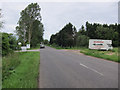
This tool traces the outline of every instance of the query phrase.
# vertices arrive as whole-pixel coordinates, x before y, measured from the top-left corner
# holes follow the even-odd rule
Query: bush
[[[10,51],[10,46],[9,42],[8,35],[7,33],[3,33],[2,36],[2,54],[3,56],[7,55]]]
[[[89,43],[89,37],[88,37],[85,35],[79,35],[77,38],[76,43],[78,47],[82,46],[87,47]]]
[[[17,41],[14,35],[13,37],[13,34],[3,33],[2,33],[2,54],[3,56],[7,55],[12,52],[12,51],[16,49],[17,45]]]

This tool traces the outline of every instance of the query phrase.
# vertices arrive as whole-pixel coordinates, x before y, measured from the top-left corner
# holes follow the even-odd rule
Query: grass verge
[[[112,50],[108,51],[92,50],[91,50],[85,47],[67,47],[63,48],[59,46],[55,45],[46,45],[56,49],[62,49],[75,50],[80,50],[80,53],[82,53],[86,55],[92,56],[104,59],[117,62],[120,62],[120,60],[118,58],[118,48],[117,47]]]
[[[120,60],[118,60],[118,48],[114,48],[113,50],[109,51],[103,51],[93,50],[85,49],[81,49],[80,52],[86,55],[92,56],[104,59],[110,60],[111,61],[120,62]]]
[[[13,58],[9,57],[8,57],[4,59],[3,57],[3,63],[6,63],[4,62],[9,61],[15,59],[14,61],[17,60],[15,61],[19,60],[16,58],[19,57],[20,63],[18,64],[17,65],[14,69],[10,70],[8,68],[8,72],[12,72],[8,77],[7,75],[6,79],[4,79],[2,88],[3,87],[4,88],[37,88],[38,86],[38,78],[39,70],[40,56],[40,52],[20,52],[16,53],[16,56],[11,57]]]

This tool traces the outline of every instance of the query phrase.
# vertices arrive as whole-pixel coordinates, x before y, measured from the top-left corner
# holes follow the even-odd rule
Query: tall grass
[[[19,59],[20,61],[20,63],[15,65],[17,65],[17,67],[12,70],[13,73],[3,81],[3,88],[37,88],[38,86],[38,78],[39,70],[40,56],[40,52],[21,52],[17,53],[17,55],[11,58],[10,56],[11,59],[7,58],[5,59],[8,59],[2,62],[7,64],[7,62],[5,61],[13,60],[15,61]],[[13,66],[13,63],[9,64],[9,65]],[[7,69],[9,73],[10,71],[11,73],[11,70]],[[4,68],[6,67],[5,65]]]
[[[20,58],[19,57],[20,53],[11,53],[13,54],[9,54],[9,55],[2,58],[2,81],[3,81],[9,77],[14,71],[14,70],[20,63]]]
[[[107,51],[93,50],[85,49],[83,49],[79,52],[86,54],[84,55],[88,55],[96,57],[105,59],[117,62],[120,62],[120,60],[118,58],[118,48],[114,48],[113,50]]]

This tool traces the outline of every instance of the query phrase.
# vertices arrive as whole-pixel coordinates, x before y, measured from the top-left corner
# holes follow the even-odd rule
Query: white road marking
[[[87,65],[85,65],[81,63],[80,64],[80,65],[93,71],[103,76],[103,74],[94,69],[91,68],[86,66]]]

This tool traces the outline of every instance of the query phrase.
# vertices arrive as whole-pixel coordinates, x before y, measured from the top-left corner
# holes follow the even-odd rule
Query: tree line
[[[12,34],[4,33],[2,33],[2,55],[4,56],[10,54],[8,53],[13,53],[13,50],[16,50],[18,48],[17,43],[16,37]],[[1,35],[0,37],[1,39]]]
[[[42,23],[41,22],[42,18],[40,13],[41,9],[39,5],[36,3],[32,3],[28,5],[25,9],[20,12],[20,16],[19,20],[17,24],[19,25],[17,26],[16,27],[16,31],[15,31],[18,37],[18,40],[15,35],[2,32],[0,32],[0,38],[2,42],[0,42],[1,43],[0,45],[2,49],[0,49],[1,50],[3,50],[0,53],[0,54],[4,56],[9,54],[10,53],[14,51],[12,50],[20,49],[20,46],[18,44],[20,41],[22,44],[21,46],[26,46],[26,44],[30,44],[32,46],[30,47],[35,47],[43,41],[43,36],[44,28]],[[0,29],[2,28],[3,24],[2,20],[1,22],[0,20]],[[0,19],[2,14],[1,13],[1,8],[0,11]]]
[[[119,36],[120,38],[120,25],[116,23],[117,24],[109,24],[111,25],[106,24],[92,23],[94,24],[87,22],[89,21],[87,21],[85,26],[82,25],[80,29],[77,31],[75,27],[76,26],[74,26],[70,23],[66,24],[58,33],[54,34],[51,35],[50,40],[50,44],[59,45],[57,46],[66,47],[87,47],[89,42],[89,39],[97,39],[112,40],[113,43],[111,44],[115,47],[119,47],[117,46],[120,45],[119,41],[120,42]]]
[[[18,41],[22,42],[23,45],[26,45],[26,43],[30,44],[32,47],[36,47],[38,43],[39,45],[43,40],[43,36],[44,28],[42,23],[41,22],[42,18],[40,13],[41,9],[39,5],[36,3],[32,3],[30,4],[23,10],[22,11],[20,14],[21,16],[18,22],[18,26],[16,28],[16,32],[18,36],[19,36]]]

